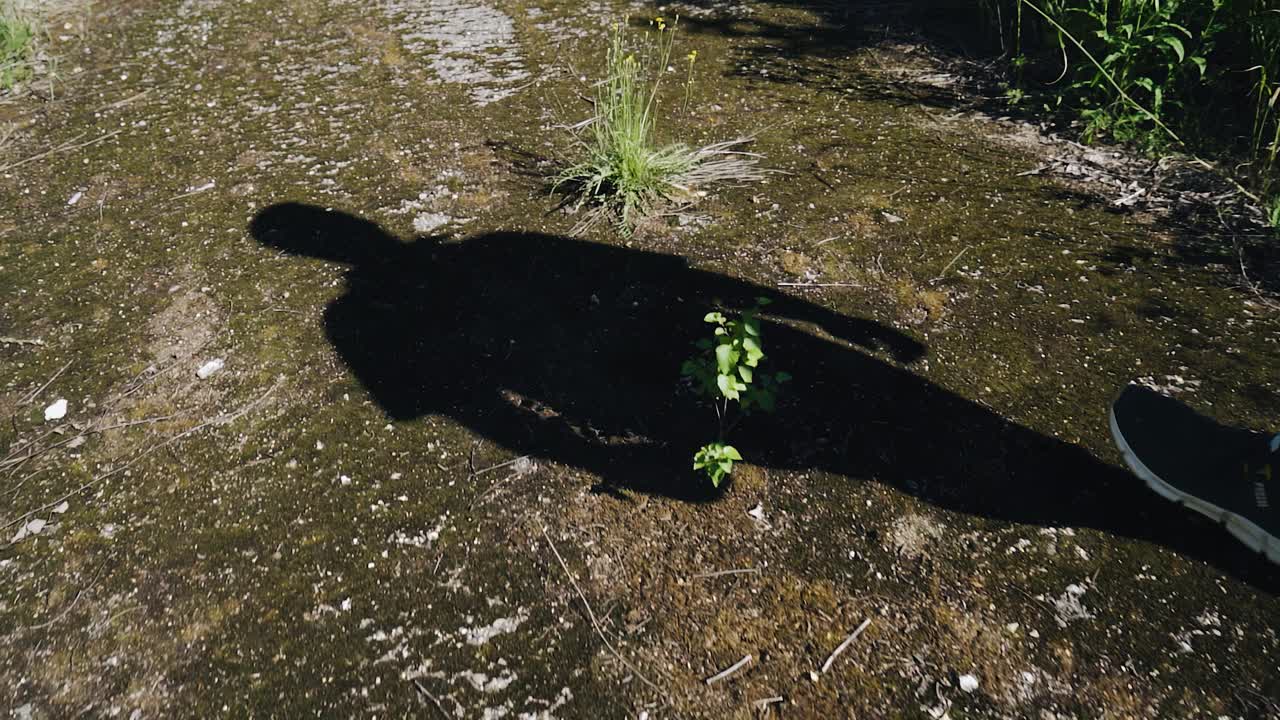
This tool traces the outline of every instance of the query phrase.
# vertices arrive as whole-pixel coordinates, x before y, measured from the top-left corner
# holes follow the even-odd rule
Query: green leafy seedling
[[[734,461],[741,461],[743,456],[732,446],[717,442],[705,445],[697,451],[694,457],[693,469],[703,471],[711,481],[713,486],[718,488],[723,479],[732,472]]]
[[[779,386],[792,378],[786,372],[768,373],[760,371],[761,362],[765,359],[759,314],[771,301],[761,296],[752,308],[742,312],[738,318],[731,318],[718,311],[709,312],[703,318],[705,322],[714,326],[712,337],[698,340],[696,346],[701,353],[683,363],[681,373],[692,381],[696,392],[711,399],[718,419],[718,441],[705,446],[695,455],[694,468],[705,472],[717,488],[725,474],[731,473],[733,461],[742,459],[737,450],[723,443],[725,436],[735,423],[727,420],[732,401],[744,416],[757,408],[770,413],[776,408],[776,397]]]

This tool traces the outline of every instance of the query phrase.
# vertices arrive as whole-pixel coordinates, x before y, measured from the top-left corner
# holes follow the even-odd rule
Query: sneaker
[[[1223,524],[1237,538],[1272,561],[1280,564],[1280,435],[1270,436],[1252,431],[1224,426],[1198,413],[1179,401],[1139,385],[1131,384],[1118,396],[1110,411],[1110,429],[1129,468],[1155,492]]]

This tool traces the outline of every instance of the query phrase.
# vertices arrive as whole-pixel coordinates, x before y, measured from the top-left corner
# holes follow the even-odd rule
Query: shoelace
[[[1269,456],[1264,462],[1263,466],[1256,471],[1253,480],[1254,486],[1255,502],[1260,509],[1267,509],[1271,504],[1268,494],[1267,486],[1271,486],[1273,493],[1277,487],[1273,484],[1280,480],[1280,472],[1276,472],[1280,467],[1280,434],[1276,434],[1269,443]]]

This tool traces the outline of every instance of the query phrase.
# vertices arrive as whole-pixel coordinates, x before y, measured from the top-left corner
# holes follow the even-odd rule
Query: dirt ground
[[[0,707],[16,718],[108,717],[815,718],[1280,718],[1280,573],[1213,524],[1159,499],[1125,471],[1107,433],[1107,405],[1128,380],[1141,379],[1234,426],[1276,428],[1280,253],[1249,216],[1180,164],[1076,145],[1000,108],[945,36],[921,34],[904,5],[756,0],[659,6],[553,0],[128,0],[62,8],[49,33],[58,73],[0,104],[0,516]],[[568,127],[586,118],[610,23],[629,16],[639,34],[650,16],[680,17],[676,54],[698,50],[690,107],[663,105],[663,135],[697,145],[753,134],[769,180],[713,192],[623,238],[603,227],[578,238],[545,177],[573,148]],[[744,308],[758,295],[773,298],[764,334],[769,365],[794,375],[775,414],[750,416],[732,438],[747,459],[718,493],[688,470],[692,450],[715,434],[715,415],[683,386],[678,372],[711,307]]]

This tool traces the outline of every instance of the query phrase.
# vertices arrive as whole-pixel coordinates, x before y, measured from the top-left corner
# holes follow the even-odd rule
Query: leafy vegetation
[[[758,370],[764,355],[759,313],[770,301],[762,296],[753,308],[743,311],[738,319],[732,319],[719,312],[709,312],[703,320],[715,326],[712,337],[699,340],[696,346],[702,353],[683,363],[682,374],[693,382],[696,393],[711,398],[717,416],[718,430],[717,441],[703,446],[694,456],[694,469],[703,471],[716,488],[732,470],[733,462],[743,460],[738,450],[724,443],[727,434],[741,417],[757,409],[772,413],[776,406],[776,395],[780,385],[791,380],[787,372],[767,373]],[[738,412],[734,417],[730,417],[731,402],[737,403]]]
[[[694,457],[694,469],[702,471],[711,481],[714,487],[718,487],[725,477],[732,472],[734,462],[743,459],[735,447],[716,442],[705,445],[697,451]]]
[[[607,76],[595,86],[594,115],[577,126],[582,133],[576,140],[583,158],[560,172],[555,178],[555,188],[567,187],[575,197],[578,208],[588,204],[594,209],[579,231],[603,215],[611,218],[622,233],[629,234],[640,220],[653,214],[664,202],[693,198],[696,186],[719,182],[757,180],[764,174],[756,166],[757,155],[736,150],[751,138],[740,138],[695,149],[681,143],[661,144],[656,139],[663,77],[668,71],[676,35],[676,22],[668,25],[662,17],[652,19],[651,28],[637,48],[628,48],[621,25],[615,23],[606,59]],[[696,50],[688,53],[684,105],[687,110],[691,97]]]
[[[1085,139],[1110,138],[1155,150],[1176,147],[1213,156],[1238,159],[1235,171],[1264,197],[1277,195],[1276,158],[1280,151],[1280,10],[1258,0],[980,0],[984,16],[1013,59],[1016,79],[1008,94],[1013,101],[1037,98],[1045,109],[1081,119]]]
[[[16,3],[0,0],[0,91],[8,90],[29,78],[31,74],[30,62],[37,33],[36,23],[27,12],[21,9]]]

